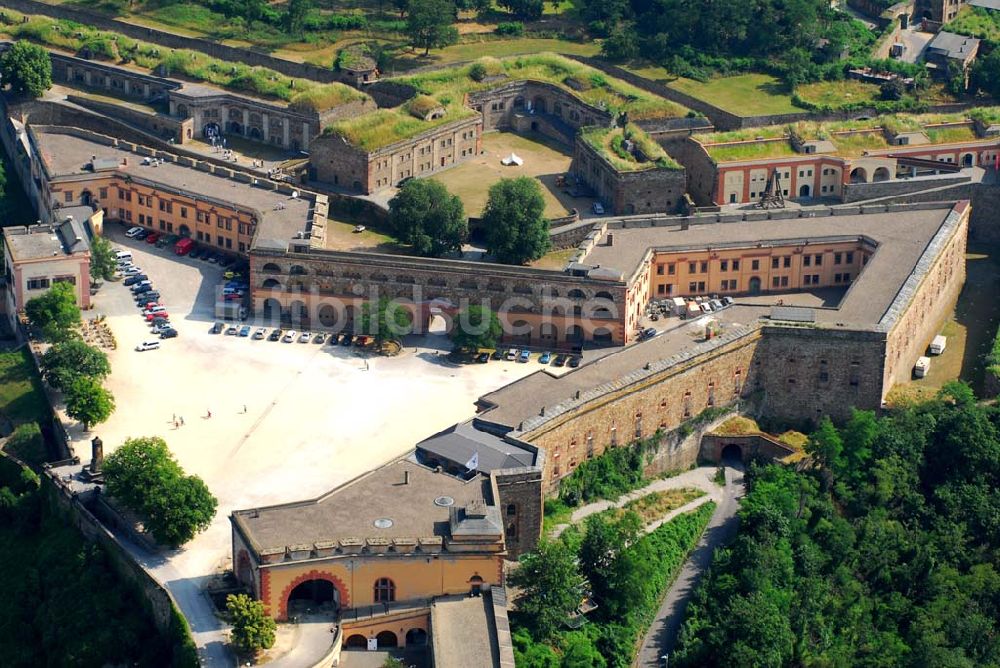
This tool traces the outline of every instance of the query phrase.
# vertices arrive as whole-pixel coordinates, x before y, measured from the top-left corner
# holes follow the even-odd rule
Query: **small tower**
[[[92,459],[89,468],[91,476],[96,476],[102,473],[103,461],[103,441],[96,435],[92,440]]]

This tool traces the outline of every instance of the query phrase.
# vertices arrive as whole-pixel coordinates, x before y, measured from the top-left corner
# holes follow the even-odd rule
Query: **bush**
[[[498,23],[495,29],[495,33],[499,35],[506,36],[521,37],[524,32],[524,26],[522,22],[515,21],[513,22],[504,22]]]
[[[483,63],[477,62],[471,65],[469,69],[469,77],[476,82],[480,82],[484,80],[487,75],[487,68]]]

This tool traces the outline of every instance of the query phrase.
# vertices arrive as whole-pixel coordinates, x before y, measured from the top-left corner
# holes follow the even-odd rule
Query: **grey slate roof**
[[[535,453],[505,441],[501,438],[474,428],[470,422],[455,425],[424,440],[416,445],[418,455],[425,453],[454,463],[459,466],[464,466],[478,452],[479,465],[476,470],[487,473],[494,470],[530,466],[535,465]]]
[[[969,0],[967,4],[973,6],[996,11],[1000,11],[1000,0]]]
[[[935,36],[927,47],[929,51],[954,59],[964,60],[977,51],[979,47],[979,40],[973,37],[942,31]]]

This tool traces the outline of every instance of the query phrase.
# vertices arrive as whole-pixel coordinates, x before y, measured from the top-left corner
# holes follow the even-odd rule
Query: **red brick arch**
[[[318,570],[312,570],[297,577],[283,589],[280,600],[279,614],[276,619],[283,621],[287,619],[288,605],[289,597],[294,588],[303,583],[312,580],[323,580],[331,582],[338,592],[340,599],[340,606],[343,608],[350,608],[350,598],[348,590],[345,584],[337,577],[327,572],[323,572]]]

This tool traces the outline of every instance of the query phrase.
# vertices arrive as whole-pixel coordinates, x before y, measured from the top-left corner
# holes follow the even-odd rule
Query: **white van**
[[[670,300],[672,308],[671,309],[673,314],[679,316],[683,315],[686,311],[686,302],[683,298],[679,297],[675,297]]]
[[[115,256],[116,260],[120,263],[124,261],[131,262],[132,260],[132,255],[130,251],[126,250],[119,250],[115,252]]]
[[[160,346],[160,341],[156,340],[146,341],[142,342],[136,346],[135,350],[140,352],[158,349]]]
[[[918,359],[914,367],[914,376],[917,378],[924,378],[929,371],[931,362],[930,358],[925,356],[918,357]]]
[[[940,355],[945,351],[947,343],[946,337],[942,335],[936,335],[932,341],[929,348],[929,352],[933,355]]]

